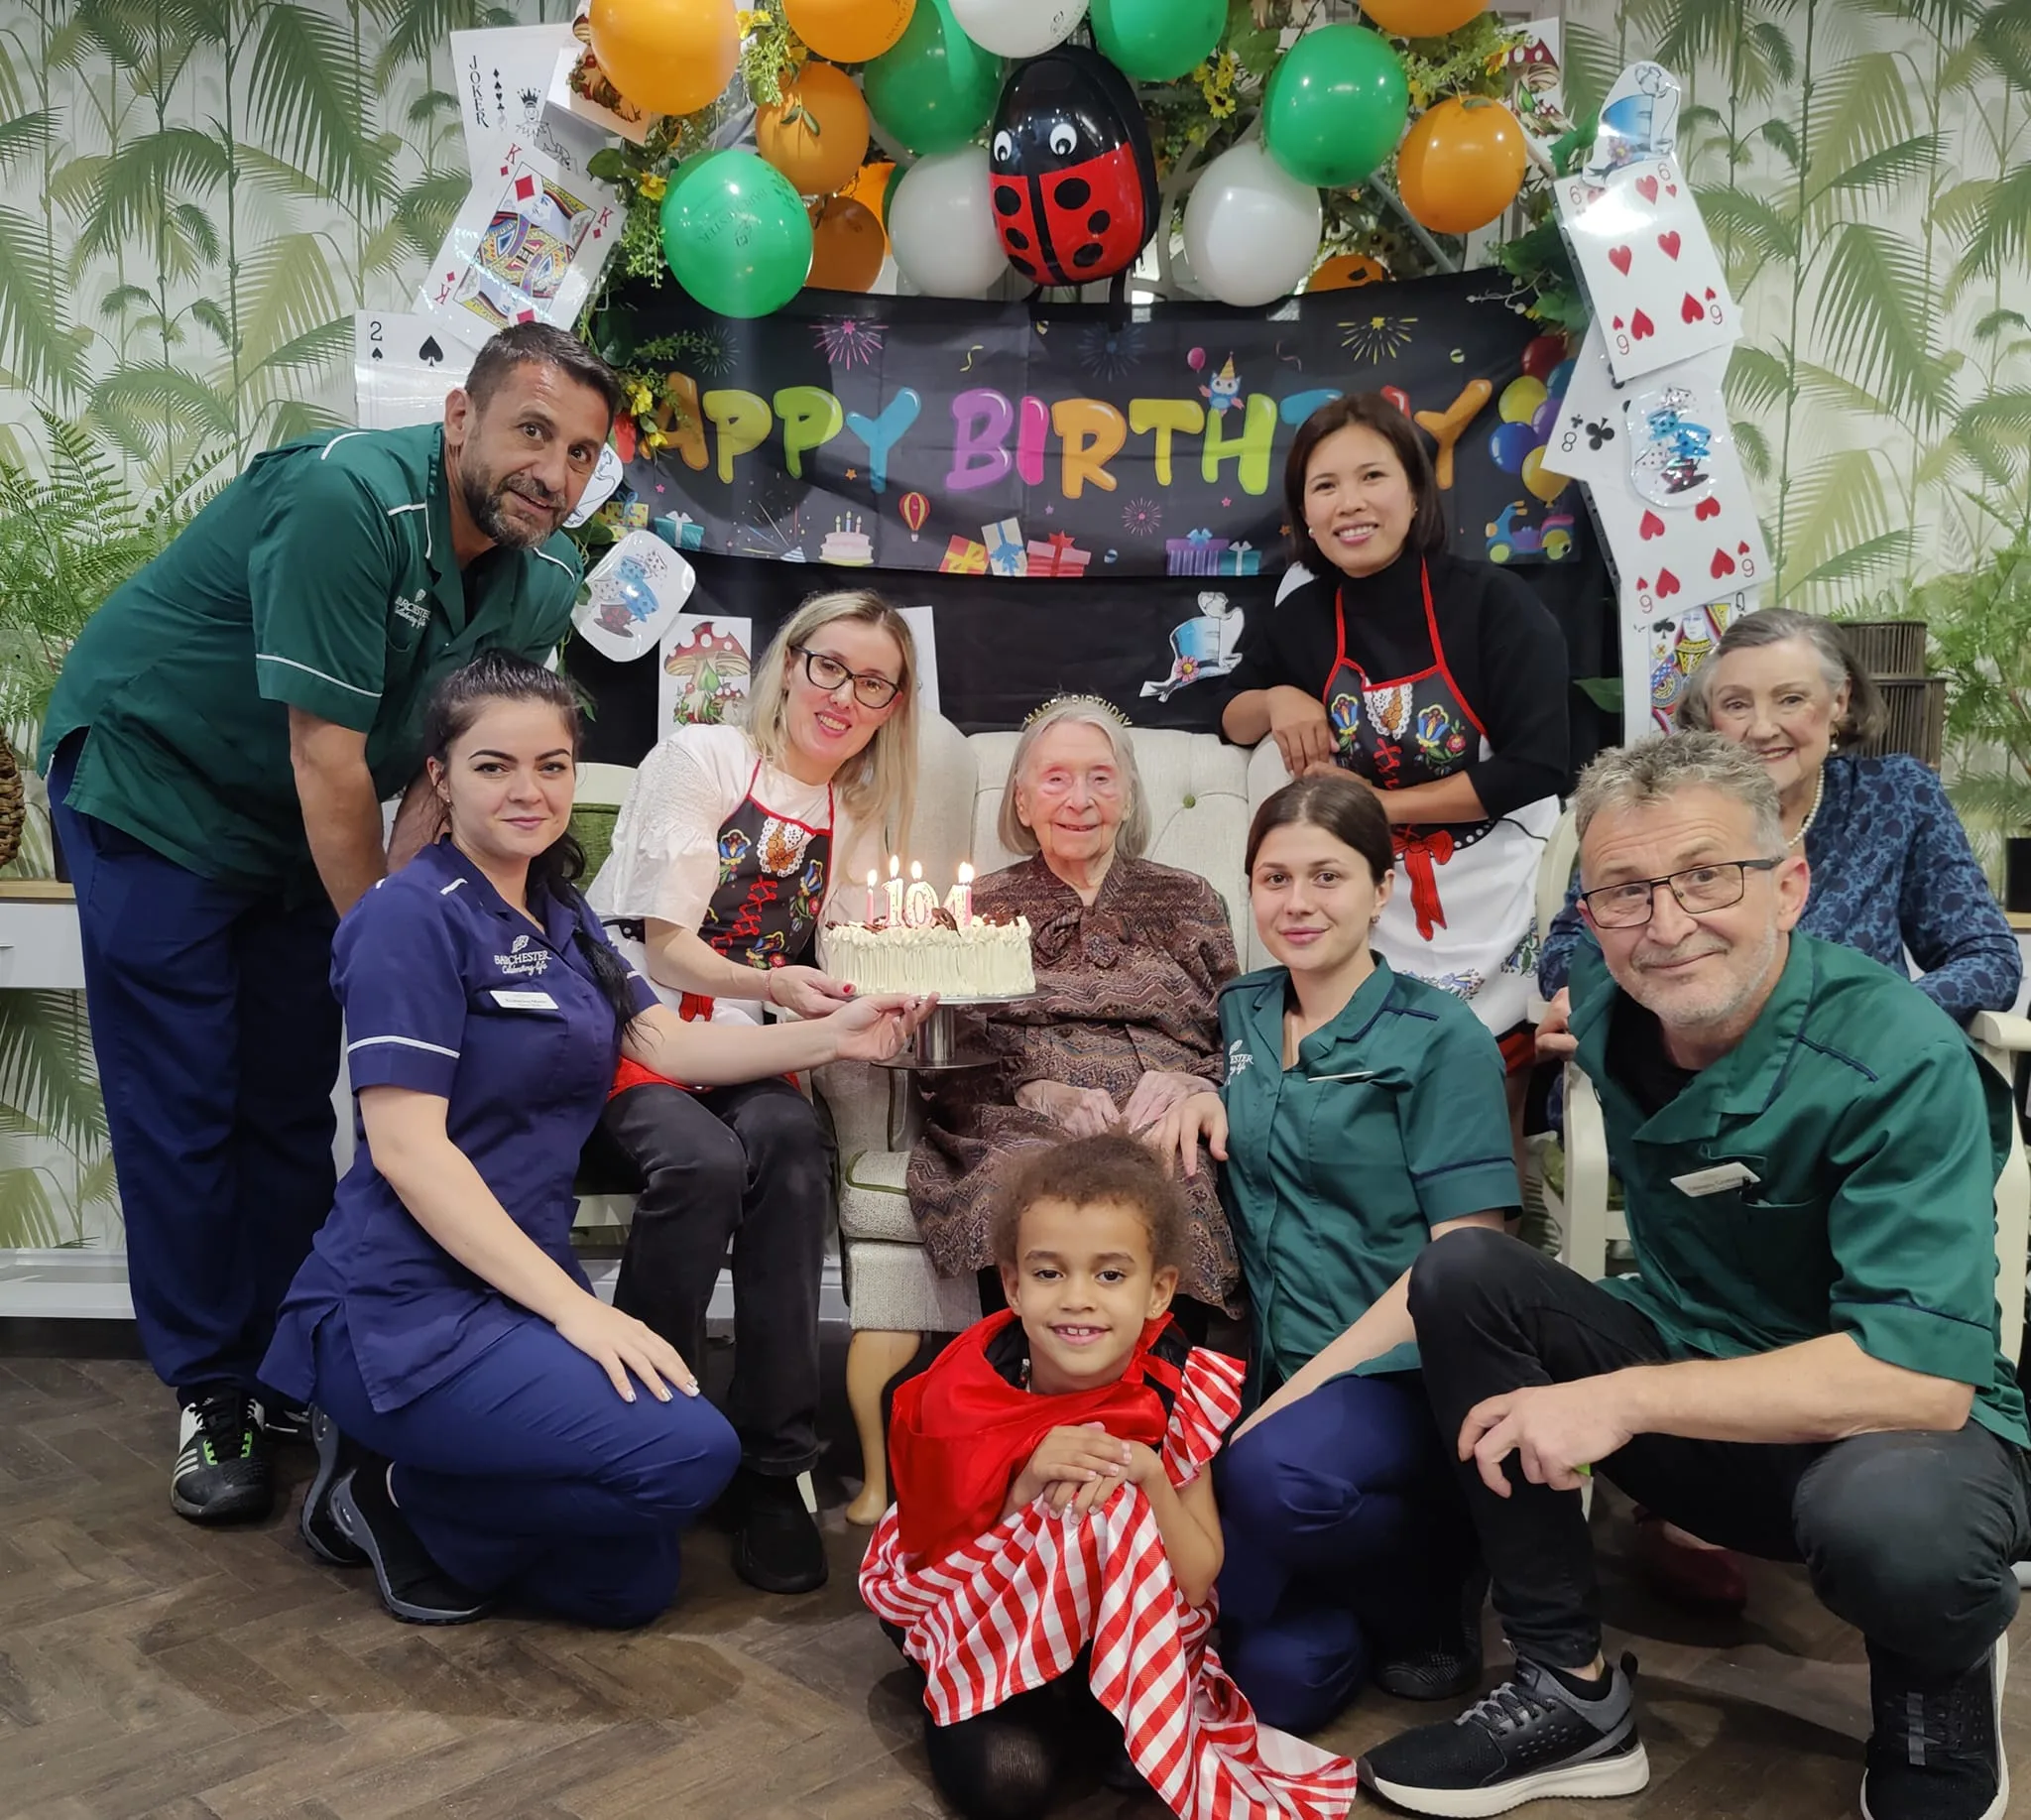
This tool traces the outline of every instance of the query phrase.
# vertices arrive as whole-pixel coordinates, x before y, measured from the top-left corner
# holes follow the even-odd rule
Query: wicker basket
[[[1921,620],[1847,621],[1839,626],[1839,632],[1866,673],[1877,681],[1923,678],[1926,674],[1927,624]]]
[[[1838,630],[1866,673],[1875,681],[1887,711],[1883,734],[1852,749],[1858,756],[1910,755],[1937,771],[1943,760],[1946,682],[1926,674],[1927,624],[1919,620],[1844,622]]]
[[[570,820],[570,832],[577,838],[587,861],[580,885],[588,884],[598,873],[610,853],[618,812],[617,805],[579,803],[574,806]]]
[[[17,756],[4,739],[0,739],[0,867],[9,864],[16,858],[21,846],[26,818],[25,787]]]

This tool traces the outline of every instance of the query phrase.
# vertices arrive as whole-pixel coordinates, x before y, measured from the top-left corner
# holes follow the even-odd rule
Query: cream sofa
[[[859,1063],[820,1069],[815,1085],[833,1113],[842,1165],[839,1216],[844,1281],[853,1332],[848,1362],[848,1392],[868,1464],[865,1490],[848,1511],[856,1521],[874,1522],[887,1505],[886,1457],[881,1412],[882,1391],[914,1353],[923,1333],[960,1331],[981,1315],[976,1282],[937,1276],[919,1243],[904,1187],[907,1159],[905,1120],[894,1117],[888,1072]],[[1137,768],[1150,810],[1149,859],[1202,874],[1225,900],[1245,969],[1265,964],[1247,911],[1243,860],[1247,831],[1254,806],[1287,779],[1271,741],[1252,756],[1209,735],[1137,728],[1132,735]],[[983,874],[1010,864],[1017,857],[1002,846],[996,827],[1018,735],[1003,732],[964,736],[940,718],[923,729],[912,852],[932,878],[945,879],[968,857]]]

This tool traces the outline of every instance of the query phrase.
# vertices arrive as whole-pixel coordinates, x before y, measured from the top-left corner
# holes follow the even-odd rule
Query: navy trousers
[[[577,1622],[616,1629],[646,1625],[667,1608],[678,1589],[681,1533],[721,1493],[739,1463],[740,1445],[725,1418],[702,1396],[661,1402],[638,1384],[636,1402],[623,1400],[599,1366],[533,1314],[443,1383],[394,1411],[376,1411],[359,1375],[343,1310],[321,1323],[314,1344],[315,1399],[345,1435],[396,1462],[391,1487],[403,1514],[436,1564],[478,1593],[511,1597]]]
[[[1415,1373],[1335,1379],[1258,1425],[1217,1457],[1216,1476],[1226,1548],[1219,1593],[1222,1662],[1265,1723],[1292,1733],[1314,1733],[1332,1720],[1365,1682],[1372,1664],[1440,1635],[1478,1558],[1471,1519],[1440,1441],[1419,1377]]]
[[[253,1392],[280,1301],[333,1203],[333,1096],[342,1021],[328,982],[335,913],[323,898],[300,906],[196,876],[126,833],[64,803],[82,736],[72,736],[53,761],[49,779],[52,813],[75,885],[89,1020],[125,1221],[130,1286],[142,1342],[159,1377],[181,1392],[231,1384]]]

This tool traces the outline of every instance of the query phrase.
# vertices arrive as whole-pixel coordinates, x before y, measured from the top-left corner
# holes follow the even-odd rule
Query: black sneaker
[[[1399,1648],[1374,1670],[1374,1684],[1397,1698],[1424,1702],[1456,1698],[1474,1689],[1483,1673],[1482,1613],[1490,1585],[1488,1573],[1478,1566],[1462,1587],[1454,1616],[1443,1633],[1422,1642]]]
[[[303,1498],[299,1523],[299,1535],[314,1554],[331,1565],[349,1567],[365,1564],[369,1556],[340,1529],[331,1508],[331,1494],[342,1477],[371,1457],[344,1438],[326,1412],[314,1407],[306,1411],[308,1433],[316,1449],[317,1467]]]
[[[1872,1661],[1871,1698],[1874,1728],[1866,1750],[1860,1808],[1865,1820],[2000,1820],[2009,1807],[2009,1780],[2000,1732],[2000,1707],[2007,1666],[2007,1637],[1973,1667],[1948,1683],[1920,1686],[1883,1662]]]
[[[179,1413],[179,1448],[173,1471],[171,1501],[176,1514],[196,1522],[211,1523],[261,1519],[269,1515],[274,1501],[269,1459],[255,1400],[239,1389],[227,1387],[196,1394],[182,1403]]]
[[[764,1476],[743,1466],[736,1478],[741,1485],[738,1507],[741,1514],[732,1548],[732,1565],[741,1578],[761,1590],[781,1594],[799,1594],[824,1586],[830,1572],[821,1533],[813,1516],[806,1510],[797,1478]]]
[[[1633,1710],[1633,1658],[1625,1656],[1619,1667],[1611,1668],[1611,1690],[1593,1702],[1572,1694],[1548,1670],[1519,1657],[1511,1678],[1451,1722],[1409,1730],[1361,1758],[1357,1772],[1363,1786],[1406,1811],[1453,1820],[1483,1820],[1534,1799],[1553,1796],[1590,1797],[1631,1795],[1648,1784],[1647,1757],[1636,1731]]]
[[[365,1473],[347,1472],[330,1494],[331,1509],[339,1532],[363,1551],[373,1566],[385,1607],[400,1621],[425,1625],[453,1625],[471,1622],[485,1616],[493,1602],[458,1583],[436,1566],[389,1495],[384,1469],[373,1465]]]

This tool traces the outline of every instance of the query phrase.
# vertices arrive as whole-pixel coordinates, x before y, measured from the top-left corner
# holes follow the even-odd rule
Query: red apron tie
[[[1410,881],[1411,903],[1420,939],[1431,941],[1435,926],[1447,926],[1433,867],[1447,863],[1454,853],[1454,839],[1449,829],[1439,827],[1428,830],[1392,830],[1394,849],[1403,862]]]

